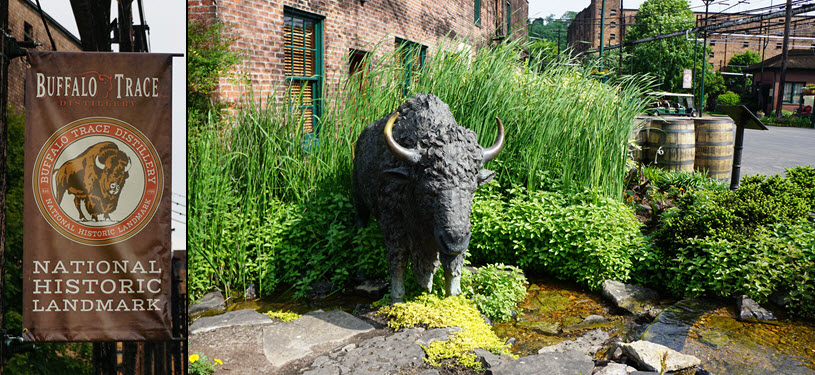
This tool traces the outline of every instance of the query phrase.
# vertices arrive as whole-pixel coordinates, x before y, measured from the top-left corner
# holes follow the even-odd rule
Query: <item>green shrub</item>
[[[664,191],[668,191],[672,187],[686,191],[697,190],[724,190],[728,188],[727,184],[713,178],[708,177],[704,172],[696,171],[672,171],[650,166],[646,166],[643,171],[645,177],[649,180],[650,184]]]
[[[381,277],[387,275],[387,267],[383,240],[377,224],[373,223],[365,230],[358,233],[355,227],[353,207],[348,197],[338,194],[323,194],[297,210],[298,214],[290,220],[289,226],[281,235],[279,246],[273,258],[274,269],[261,282],[263,289],[271,291],[278,285],[293,285],[297,297],[305,296],[313,283],[320,281],[332,281],[336,287],[342,288],[353,274],[359,271],[370,277]]]
[[[688,245],[678,250],[675,256],[664,269],[667,276],[667,288],[675,294],[682,296],[698,296],[703,294],[724,297],[746,294],[761,304],[775,291],[790,291],[790,311],[805,317],[815,317],[815,227],[812,223],[803,221],[792,225],[770,225],[751,238],[728,239],[710,237],[690,239]]]
[[[224,103],[210,95],[216,87],[220,78],[230,76],[229,71],[241,61],[240,53],[232,48],[233,38],[228,36],[229,32],[228,27],[220,21],[206,20],[189,20],[187,31],[188,44],[187,67],[187,106],[189,126],[194,129],[206,123],[210,115],[220,118],[220,109],[226,107]]]
[[[527,281],[519,268],[500,264],[491,264],[477,269],[477,272],[470,274],[468,272],[464,274],[461,281],[463,296],[474,300],[479,310],[491,320],[500,322],[509,320],[512,316],[513,308],[525,298]]]
[[[510,262],[528,271],[544,272],[562,279],[574,281],[595,290],[606,279],[627,281],[631,267],[630,255],[640,244],[639,223],[632,212],[622,202],[586,193],[567,198],[560,193],[541,191],[528,192],[523,188],[508,189],[506,198],[499,193],[500,188],[496,182],[492,182],[476,195],[473,204],[472,220],[473,224],[470,248],[472,261],[476,263]]]
[[[718,104],[727,105],[736,105],[740,103],[740,96],[732,91],[726,91],[726,92],[717,96],[717,100]]]
[[[758,176],[747,176],[742,179],[740,188],[735,191],[722,190],[718,191],[701,190],[695,193],[682,196],[675,201],[676,207],[665,212],[662,216],[654,235],[658,246],[663,249],[679,249],[689,244],[689,239],[710,237],[718,239],[734,240],[742,237],[749,238],[756,234],[764,227],[771,224],[791,224],[805,217],[811,208],[811,190],[805,190],[798,184],[777,175],[769,177]]]
[[[799,315],[809,317],[815,316],[815,279],[812,271],[815,267],[815,224],[809,220],[808,213],[812,210],[815,181],[815,170],[808,166],[801,166],[787,170],[787,179],[780,176],[749,176],[742,179],[740,188],[735,191],[721,191],[699,190],[678,198],[676,207],[665,212],[660,219],[657,229],[652,233],[653,243],[639,248],[632,256],[635,263],[634,281],[664,287],[678,296],[712,295],[726,297],[745,293],[759,302],[766,301],[770,294],[777,291],[790,291],[790,310]]]

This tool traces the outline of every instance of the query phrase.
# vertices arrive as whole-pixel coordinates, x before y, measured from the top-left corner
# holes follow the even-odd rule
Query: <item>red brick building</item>
[[[711,32],[707,43],[711,50],[708,60],[717,71],[723,69],[735,54],[741,54],[748,50],[754,51],[766,59],[781,54],[782,48],[784,18],[780,17],[761,23],[755,22],[718,30]],[[592,0],[590,5],[576,15],[567,32],[567,41],[576,53],[600,47],[600,32],[602,0]],[[626,29],[636,23],[637,9],[624,9],[624,0],[605,0],[605,23],[603,45],[611,45],[620,44],[625,38]],[[793,16],[791,23],[791,37],[790,48],[815,48],[815,17],[801,16]],[[745,18],[756,14],[726,13],[709,13],[708,23],[713,24]],[[705,12],[694,12],[694,19],[698,19],[698,26],[704,25]],[[768,34],[768,37],[760,37],[754,34]]]
[[[191,20],[218,19],[227,23],[235,34],[237,47],[245,53],[245,62],[241,69],[249,75],[253,97],[261,100],[287,84],[293,87],[299,86],[304,97],[319,98],[324,94],[324,88],[340,77],[349,74],[364,55],[372,52],[374,43],[383,42],[376,53],[382,54],[403,44],[422,55],[433,53],[442,42],[455,47],[463,43],[478,46],[506,38],[527,37],[528,0],[454,0],[444,1],[422,0],[389,1],[375,0],[188,0],[188,16]],[[233,102],[249,98],[248,87],[222,78],[217,93],[221,98]]]
[[[753,83],[758,87],[760,96],[760,109],[768,114],[776,108],[777,100],[782,100],[782,109],[787,111],[794,112],[803,107],[801,102],[801,96],[806,85],[815,83],[815,49],[795,49],[788,52],[787,68],[783,91],[780,87],[781,54],[766,60],[762,63],[755,64],[745,69],[745,72],[753,74]]]
[[[11,36],[19,41],[32,40],[43,44],[37,50],[51,50],[51,45],[37,7],[33,0],[9,0],[9,27]],[[25,70],[23,58],[15,58],[9,65],[8,103],[17,110],[22,110],[24,105]],[[58,51],[81,51],[80,41],[66,29],[47,14],[45,16]]]

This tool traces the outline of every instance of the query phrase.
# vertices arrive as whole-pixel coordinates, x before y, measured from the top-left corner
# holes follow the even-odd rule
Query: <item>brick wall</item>
[[[323,17],[323,65],[327,86],[336,82],[338,78],[348,74],[348,50],[372,51],[375,43],[384,40],[375,59],[395,47],[395,37],[428,45],[431,55],[442,42],[456,49],[464,38],[469,38],[470,44],[483,45],[491,42],[494,35],[505,35],[505,0],[481,0],[481,27],[474,25],[474,0],[433,1],[423,0],[390,1],[369,0],[363,5],[360,0],[284,0],[280,1],[256,0],[188,0],[189,19],[206,19],[216,17],[230,25],[236,39],[235,46],[246,54],[241,70],[251,80],[251,89],[222,78],[218,92],[221,98],[234,102],[253,95],[256,100],[262,101],[274,92],[280,94],[279,90],[284,81],[283,20],[285,7]],[[511,29],[513,38],[526,37],[527,28],[528,0],[511,0],[514,20],[518,21]]]
[[[12,37],[19,41],[24,41],[25,23],[31,24],[33,40],[43,44],[36,50],[51,50],[51,44],[36,7],[32,2],[25,0],[9,0],[9,27]],[[9,65],[8,103],[18,110],[23,110],[24,100],[25,75],[24,58],[15,58]],[[77,51],[81,50],[78,40],[52,21],[48,23],[58,51]]]

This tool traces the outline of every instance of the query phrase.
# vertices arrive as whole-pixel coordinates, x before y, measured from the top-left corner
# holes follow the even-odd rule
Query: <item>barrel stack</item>
[[[706,173],[710,177],[726,182],[730,177],[732,167],[734,138],[734,121],[728,117],[709,117],[699,118],[677,117],[647,117],[643,125],[635,128],[631,138],[638,147],[630,147],[633,161],[647,165],[654,165],[667,170],[680,171],[691,171],[695,169]]]

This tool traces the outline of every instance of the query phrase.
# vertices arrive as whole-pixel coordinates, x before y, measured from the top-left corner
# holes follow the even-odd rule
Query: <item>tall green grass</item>
[[[190,138],[189,196],[191,201],[190,230],[190,288],[194,296],[216,286],[239,290],[251,281],[259,281],[264,293],[276,285],[283,268],[289,276],[298,271],[307,276],[316,265],[307,261],[324,248],[284,243],[286,238],[304,238],[286,231],[302,227],[303,223],[292,224],[297,217],[311,217],[309,210],[326,209],[326,203],[319,198],[332,195],[338,208],[350,195],[352,162],[355,140],[366,125],[394,110],[406,99],[405,94],[432,93],[448,104],[458,124],[474,130],[485,147],[493,143],[496,135],[495,116],[501,118],[507,131],[504,151],[486,167],[496,170],[503,186],[522,184],[532,191],[541,187],[545,173],[559,176],[563,188],[572,191],[592,190],[610,198],[621,198],[628,140],[635,115],[643,109],[647,81],[622,78],[603,83],[591,74],[592,67],[567,66],[567,58],[539,73],[521,58],[521,44],[513,43],[479,49],[448,52],[448,45],[429,55],[423,68],[412,73],[410,85],[405,85],[406,73],[402,67],[404,49],[381,52],[381,46],[374,46],[366,64],[370,69],[348,77],[327,77],[323,105],[324,110],[316,142],[305,143],[298,117],[279,96],[271,95],[262,107],[248,102],[226,123],[210,123]],[[339,236],[343,240],[330,245],[333,252],[380,251],[381,239]],[[341,283],[361,265],[351,260],[349,264],[331,264],[332,270],[314,270],[320,278]],[[344,217],[318,214],[315,228],[347,228]],[[369,254],[359,254],[366,264],[372,264]],[[336,215],[351,215],[351,211],[339,211]],[[280,264],[284,248],[286,265]]]

